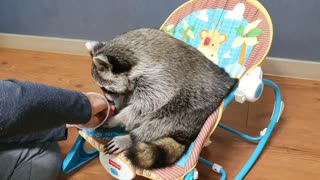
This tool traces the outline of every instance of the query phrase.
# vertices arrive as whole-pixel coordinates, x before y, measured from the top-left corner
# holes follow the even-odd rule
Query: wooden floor
[[[320,179],[320,120],[319,116],[320,108],[320,81],[303,80],[299,79],[270,76],[264,76],[274,81],[280,86],[285,104],[285,110],[273,134],[262,155],[245,179],[254,180],[265,179],[269,180],[304,179]],[[85,56],[77,56],[8,49],[0,49],[0,79],[13,78],[47,84],[69,89],[86,92],[91,91],[100,92],[90,76],[90,58]],[[256,145],[243,140],[229,133],[217,128],[212,138],[213,143],[202,151],[202,156],[223,166],[227,172],[229,179],[233,179],[249,157]],[[271,89],[265,88],[263,96],[258,102],[242,104],[233,103],[223,114],[222,122],[237,129],[247,132],[252,135],[258,135],[261,130],[266,127],[273,108],[274,97]],[[73,173],[67,175],[61,174],[60,179],[93,179],[97,180],[108,179],[112,179],[102,167],[97,158],[80,169]],[[77,134],[74,129],[69,131],[69,136],[67,141],[60,142],[63,156],[64,158],[72,146]],[[218,179],[218,176],[208,168],[200,164],[197,167],[200,173],[200,179]]]

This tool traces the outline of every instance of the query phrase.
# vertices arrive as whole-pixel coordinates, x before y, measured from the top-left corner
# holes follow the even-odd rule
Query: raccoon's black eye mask
[[[102,55],[106,58],[109,64],[111,64],[111,69],[112,73],[117,74],[128,73],[135,64],[131,61],[130,61],[125,57],[131,57],[131,59],[134,53],[127,49],[113,50],[107,50],[106,47],[106,43],[100,42],[88,42],[87,41],[86,46],[89,51],[90,55],[92,59],[97,56]],[[101,67],[100,70],[103,70],[103,67],[106,67],[106,63],[101,60],[97,60],[96,65],[97,67]]]
[[[127,72],[129,72],[131,68],[131,64],[127,61],[124,59],[120,59],[113,56],[107,55],[108,60],[109,62],[112,66],[112,72],[115,74],[119,74]]]
[[[109,68],[111,65],[111,69],[112,73],[117,74],[126,73],[130,71],[132,66],[131,65],[130,63],[122,59],[117,58],[113,56],[107,55],[106,56],[108,63],[104,62],[106,61],[96,58],[94,64],[97,69],[97,70],[102,71],[109,69]],[[110,65],[109,65],[107,64],[109,63]]]

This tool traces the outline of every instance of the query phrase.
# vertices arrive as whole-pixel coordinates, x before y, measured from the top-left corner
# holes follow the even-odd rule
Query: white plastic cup
[[[77,126],[77,128],[86,130],[95,129],[103,125],[108,119],[111,109],[110,105],[106,98],[102,95],[98,93],[92,92],[89,92],[85,94],[88,94],[95,95],[103,98],[107,103],[107,109],[106,116],[102,122],[98,125],[95,127],[89,127],[91,128],[87,127],[77,125],[76,128]]]

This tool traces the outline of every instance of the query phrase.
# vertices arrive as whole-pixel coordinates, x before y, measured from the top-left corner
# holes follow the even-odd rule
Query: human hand
[[[90,120],[85,124],[78,124],[76,125],[68,124],[67,127],[89,128],[96,128],[102,124],[106,117],[106,116],[111,117],[113,114],[115,109],[114,105],[109,104],[106,99],[102,95],[95,93],[85,93],[91,105],[91,107],[92,111]]]

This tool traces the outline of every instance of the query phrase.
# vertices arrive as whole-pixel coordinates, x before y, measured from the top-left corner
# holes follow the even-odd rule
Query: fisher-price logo
[[[119,170],[121,170],[121,166],[115,162],[110,159],[109,160],[109,164]]]

